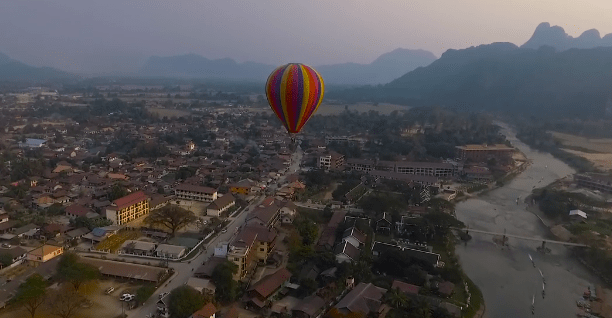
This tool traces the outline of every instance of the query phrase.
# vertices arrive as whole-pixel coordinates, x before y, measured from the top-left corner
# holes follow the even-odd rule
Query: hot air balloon
[[[324,83],[322,78],[319,73],[309,66],[298,63],[289,63],[275,69],[268,78],[266,85],[266,95],[270,106],[287,130],[293,141],[295,135],[301,130],[304,125],[317,110],[322,101],[324,93]]]

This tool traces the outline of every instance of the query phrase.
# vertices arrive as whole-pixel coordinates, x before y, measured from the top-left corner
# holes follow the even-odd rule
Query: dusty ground
[[[120,283],[113,280],[101,280],[98,285],[98,289],[92,292],[92,295],[88,298],[93,302],[90,308],[81,308],[74,317],[77,318],[87,318],[91,317],[102,318],[114,318],[121,314],[122,308],[122,303],[119,299],[120,295],[125,292],[134,292],[139,286],[126,283]],[[4,318],[19,318],[30,317],[25,310],[18,309],[6,312],[2,312],[1,317]],[[40,313],[42,313],[36,317],[52,317],[45,310],[41,310]],[[106,289],[111,286],[115,287],[115,291],[108,295],[104,293]],[[156,295],[155,293],[149,300],[153,299]],[[130,313],[126,306],[126,313]],[[52,292],[53,288],[49,290]]]
[[[589,150],[593,152],[604,153],[612,153],[612,139],[592,139],[558,132],[550,131],[553,136],[561,141],[565,146],[572,147],[583,148]]]
[[[598,169],[606,171],[612,169],[612,153],[588,153],[574,150],[566,149],[562,149],[567,152],[584,158],[588,160]]]

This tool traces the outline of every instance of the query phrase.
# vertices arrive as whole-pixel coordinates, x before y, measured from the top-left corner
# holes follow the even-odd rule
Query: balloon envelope
[[[324,93],[324,83],[322,78],[319,73],[312,68],[306,65],[297,63],[291,63],[279,67],[272,72],[267,81],[266,86],[266,93],[269,104],[272,109],[283,124],[289,133],[298,133],[304,125],[317,110],[322,101]]]

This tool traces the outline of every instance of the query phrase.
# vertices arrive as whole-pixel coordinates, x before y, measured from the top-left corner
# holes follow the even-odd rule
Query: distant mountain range
[[[576,38],[568,35],[562,27],[558,26],[551,26],[548,22],[543,22],[537,26],[532,37],[520,48],[530,48],[537,49],[544,45],[553,47],[559,51],[563,51],[573,48],[581,48],[585,49],[599,47],[608,47],[612,46],[612,34],[607,34],[602,38],[598,30],[592,29],[586,31]]]
[[[73,80],[78,78],[76,75],[48,67],[34,67],[13,59],[2,53],[0,53],[0,81],[21,82],[36,82],[52,80]]]
[[[325,97],[353,101],[370,101],[402,103],[415,106],[438,105],[462,110],[479,111],[496,111],[510,113],[519,113],[546,116],[567,116],[576,117],[603,116],[612,113],[612,48],[604,47],[585,49],[570,49],[559,53],[551,46],[542,46],[538,49],[520,48],[510,43],[494,43],[460,50],[448,50],[436,61],[425,67],[418,68],[382,87],[363,87],[342,91],[331,92]]]
[[[179,56],[163,57],[151,57],[139,71],[139,75],[146,76],[211,78],[244,80],[265,81],[269,75],[276,66],[251,62],[238,63],[230,58],[213,60],[193,54]],[[397,49],[391,52],[383,54],[373,62],[369,64],[348,63],[328,65],[314,66],[328,84],[347,84],[351,85],[382,84],[387,83],[418,67],[427,65],[436,60],[436,56],[427,51],[419,50]]]

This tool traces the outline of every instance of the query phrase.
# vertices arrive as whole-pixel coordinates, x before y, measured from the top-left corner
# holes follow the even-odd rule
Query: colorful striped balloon
[[[324,93],[324,83],[322,78],[319,73],[312,68],[306,65],[297,63],[291,63],[279,67],[272,72],[267,81],[266,86],[266,93],[268,101],[272,109],[290,134],[298,133],[309,119],[317,110],[322,101]]]

